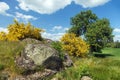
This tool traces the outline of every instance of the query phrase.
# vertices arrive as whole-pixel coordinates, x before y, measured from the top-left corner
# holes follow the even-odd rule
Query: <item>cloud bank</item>
[[[6,28],[0,27],[0,33],[2,31],[7,33],[8,31],[8,29]]]
[[[19,6],[22,10],[29,11],[31,10],[38,13],[43,14],[51,14],[61,9],[63,9],[67,6],[71,4],[72,2],[76,2],[74,3],[80,5],[84,8],[90,8],[99,6],[104,4],[110,1],[111,0],[16,0],[19,2]]]
[[[54,26],[50,31],[52,32],[47,32],[47,29],[46,32],[42,33],[42,37],[45,38],[50,39],[55,41],[59,41],[61,37],[66,33],[64,32],[68,30],[68,27],[58,26]]]
[[[0,2],[0,14],[8,16],[12,16],[6,12],[6,11],[10,9],[8,4],[7,4],[4,2]]]
[[[30,15],[26,15],[18,12],[14,13],[16,14],[15,17],[17,20],[22,20],[20,21],[28,22],[30,20],[34,20],[38,19]]]

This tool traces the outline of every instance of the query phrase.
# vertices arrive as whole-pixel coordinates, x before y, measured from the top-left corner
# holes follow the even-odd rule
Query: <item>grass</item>
[[[94,80],[120,80],[120,58],[119,60],[120,56],[120,49],[112,48],[106,48],[101,51],[104,53],[100,53],[104,55],[109,54],[114,56],[108,56],[104,58],[100,58],[94,57],[79,59],[81,58],[73,58],[74,64],[74,66],[64,71],[62,71],[55,75],[54,77],[58,78],[58,80],[80,80],[81,77],[85,75],[89,76]]]
[[[14,61],[15,57],[15,56],[19,55],[20,51],[22,50],[25,45],[25,43],[19,42],[14,42],[4,41],[0,41],[0,70],[2,70],[6,72],[7,72],[12,75],[12,74],[16,74],[20,72],[20,69],[17,67],[16,66]]]
[[[120,57],[120,48],[104,48],[102,51],[103,53],[108,54],[114,55],[113,59],[114,58],[119,59]]]
[[[51,78],[53,78],[53,77],[58,79],[59,80],[80,80],[81,77],[85,75],[89,76],[94,80],[120,80],[120,49],[118,48],[107,48],[103,49],[101,54],[104,55],[109,54],[114,56],[108,56],[103,58],[93,57],[93,56],[86,58],[79,58],[71,57],[74,63],[74,66],[70,67],[65,70],[59,72],[55,75]],[[13,74],[13,76],[18,74],[22,71],[15,65],[14,60],[15,56],[19,55],[19,54],[26,44],[22,42],[14,42],[0,41],[0,72],[4,71],[5,73],[5,71],[9,73],[11,77]]]

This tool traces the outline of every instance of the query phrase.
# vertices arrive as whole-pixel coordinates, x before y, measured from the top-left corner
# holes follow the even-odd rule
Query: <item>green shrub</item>
[[[4,68],[4,67],[1,63],[0,65],[0,70],[3,70]]]
[[[59,55],[62,60],[64,59],[64,52],[63,51],[61,42],[57,41],[56,42],[52,42],[51,45],[51,46],[59,52]]]
[[[53,48],[57,50],[58,52],[62,52],[62,46],[61,42],[57,41],[56,42],[52,42],[51,44]]]

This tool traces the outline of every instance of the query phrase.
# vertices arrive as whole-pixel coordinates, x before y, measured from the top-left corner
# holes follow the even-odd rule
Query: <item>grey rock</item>
[[[70,58],[68,54],[66,53],[64,57],[64,59],[63,63],[64,67],[68,67],[73,66],[73,62]]]
[[[52,70],[46,69],[44,71],[40,72],[36,72],[36,73],[25,76],[17,76],[12,80],[43,80],[48,77],[55,74],[57,72]]]
[[[39,44],[43,42],[41,41],[36,39],[30,38],[26,38],[21,41],[28,44],[39,43]]]
[[[80,79],[83,80],[91,80],[93,79],[88,76],[84,76]]]
[[[37,66],[42,66],[40,65],[44,66],[49,69],[58,70],[58,68],[61,68],[62,62],[62,60],[60,60],[58,53],[56,50],[49,46],[44,44],[28,44],[21,53],[21,56],[16,58],[16,61],[15,61],[18,66],[23,68],[26,69],[34,70]],[[54,61],[54,65],[51,65],[53,63]],[[52,66],[52,68],[50,67]],[[54,68],[56,69],[53,69]]]

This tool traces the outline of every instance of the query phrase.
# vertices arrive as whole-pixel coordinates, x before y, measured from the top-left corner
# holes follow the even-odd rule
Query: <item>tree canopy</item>
[[[105,18],[101,19],[100,19],[95,15],[97,14],[95,14],[90,10],[86,10],[88,11],[82,11],[74,17],[71,18],[71,23],[72,27],[68,30],[68,33],[72,33],[76,34],[77,37],[84,35],[85,40],[90,44],[90,49],[93,53],[94,51],[96,52],[100,52],[103,47],[104,49],[104,47],[108,42],[113,41],[113,37],[112,33],[113,29],[111,28],[109,20]]]
[[[84,35],[86,33],[87,29],[88,28],[90,24],[94,23],[98,18],[97,18],[96,14],[92,13],[92,11],[90,10],[86,10],[88,11],[82,11],[74,17],[71,18],[71,23],[72,27],[70,28],[68,32],[70,32],[71,34],[71,32],[76,34],[77,36],[82,35]]]
[[[112,28],[110,26],[109,20],[107,19],[99,19],[101,20],[97,20],[95,23],[91,24],[87,31],[85,35],[86,37],[86,39],[90,45],[92,53],[93,51],[97,52],[100,52],[102,48],[104,48],[105,45],[113,40],[112,37],[113,37],[112,32]]]

